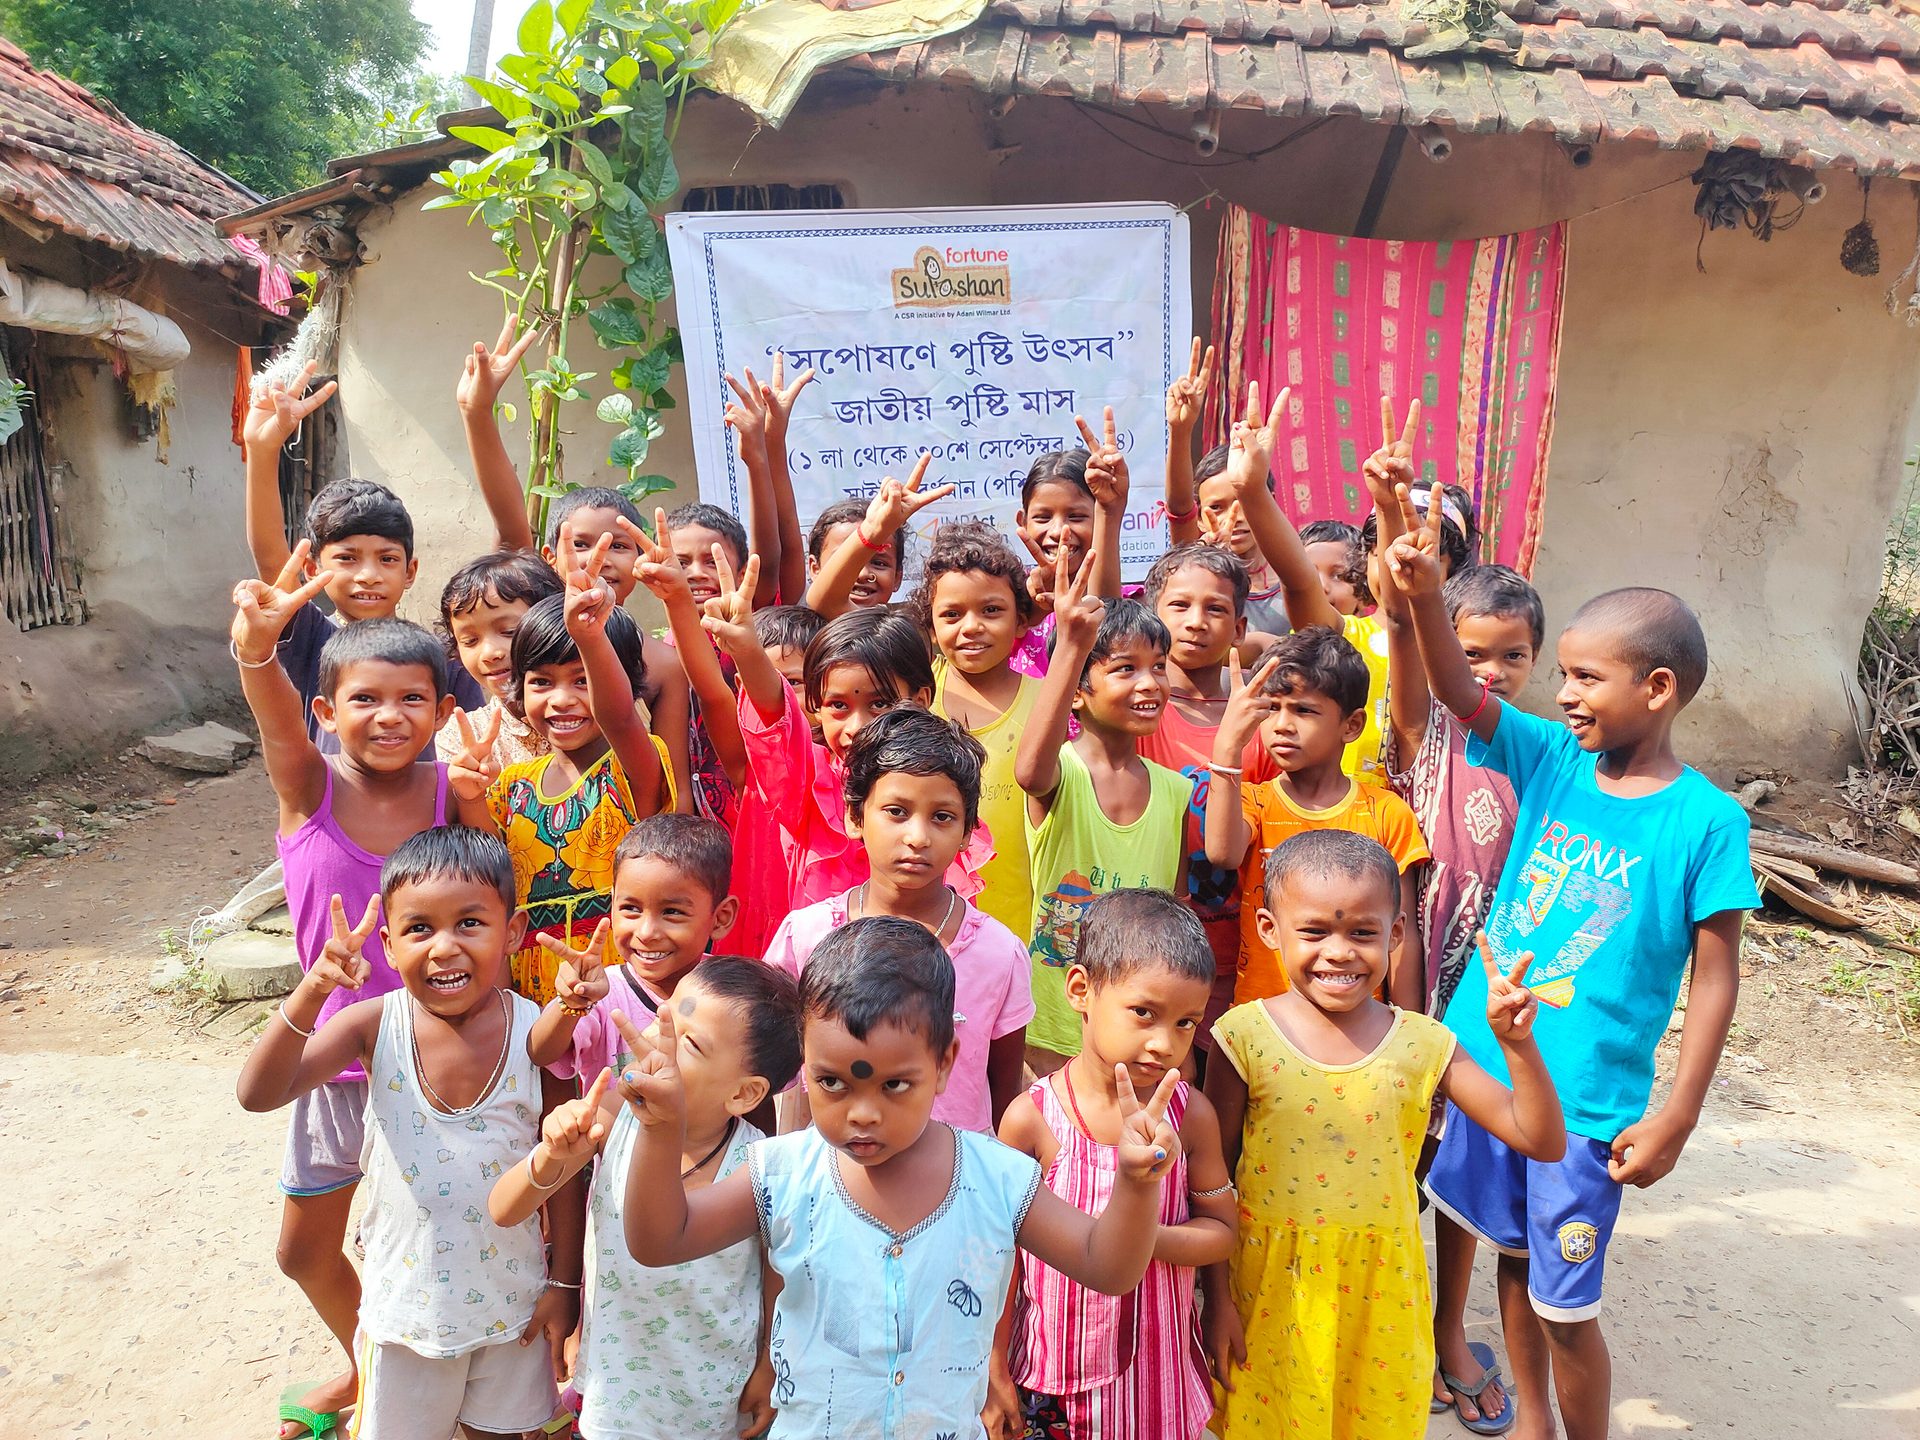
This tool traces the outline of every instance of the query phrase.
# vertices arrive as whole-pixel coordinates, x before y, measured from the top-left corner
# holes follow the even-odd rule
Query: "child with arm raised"
[[[1208,344],[1202,356],[1202,340],[1197,336],[1193,338],[1189,371],[1175,378],[1166,394],[1166,414],[1169,436],[1165,502],[1172,546],[1178,547],[1201,539],[1192,447],[1193,433],[1200,421],[1214,373],[1215,348]]]
[[[1206,1275],[1208,1347],[1226,1396],[1212,1428],[1224,1440],[1281,1434],[1364,1434],[1375,1440],[1415,1440],[1428,1432],[1427,1381],[1434,1359],[1423,1327],[1427,1284],[1414,1174],[1431,1107],[1442,1097],[1534,1163],[1553,1164],[1569,1143],[1552,1079],[1531,1033],[1536,998],[1518,982],[1530,955],[1503,970],[1485,953],[1485,1021],[1513,1087],[1487,1072],[1437,1021],[1374,999],[1402,930],[1397,866],[1376,841],[1349,833],[1325,829],[1299,834],[1272,852],[1258,919],[1290,982],[1279,995],[1237,1006],[1220,1021],[1216,1058],[1207,1079],[1237,1183],[1241,1229],[1232,1260]],[[1329,1345],[1346,1360],[1335,1367],[1324,1362]]]
[[[1212,1395],[1195,1306],[1196,1267],[1223,1262],[1232,1252],[1238,1219],[1213,1108],[1197,1089],[1181,1079],[1168,1097],[1167,1120],[1180,1134],[1181,1153],[1162,1179],[1154,1257],[1140,1285],[1123,1301],[1093,1292],[1033,1259],[1021,1261],[1009,1372],[1021,1389],[1029,1426],[1072,1435],[1113,1434],[1144,1440],[1197,1440],[1212,1411]],[[1150,889],[1106,894],[1088,906],[1077,959],[1068,971],[1067,992],[1084,1028],[1080,1053],[1017,1099],[1000,1126],[1001,1139],[1039,1162],[1045,1187],[1076,1208],[1093,1215],[1107,1204],[1117,1171],[1115,1146],[1121,1137],[1120,1072],[1141,1092],[1185,1068],[1212,989],[1213,956],[1196,917],[1174,896]]]
[[[1055,1069],[1080,1046],[1080,1022],[1066,999],[1065,974],[1076,955],[1082,913],[1097,893],[1126,888],[1186,889],[1185,822],[1193,783],[1186,777],[1140,758],[1140,744],[1159,724],[1168,697],[1166,628],[1146,606],[1128,598],[1104,601],[1086,592],[1100,558],[1090,551],[1070,581],[1064,548],[1055,560],[1058,628],[1053,657],[1016,759],[1016,777],[1027,796],[1027,837],[1035,905],[1030,926],[1035,1018],[1028,1028],[1029,1064],[1041,1075]],[[1069,717],[1080,720],[1079,736],[1067,740]]]
[[[1173,1075],[1141,1107],[1123,1070],[1116,1077],[1120,1123],[1113,1199],[1094,1219],[1042,1188],[1037,1163],[998,1142],[930,1120],[933,1101],[953,1061],[953,971],[941,946],[924,927],[898,918],[868,918],[835,932],[815,950],[801,983],[803,1066],[814,1108],[814,1127],[754,1146],[746,1172],[689,1195],[672,1181],[684,1150],[685,1104],[670,1016],[662,1016],[658,1048],[620,1081],[641,1125],[628,1181],[625,1235],[637,1259],[652,1265],[678,1263],[760,1234],[781,1285],[769,1344],[778,1437],[982,1435],[994,1333],[1017,1246],[1089,1288],[1116,1295],[1137,1286],[1155,1246],[1161,1180],[1179,1155],[1179,1134],[1166,1118]]]
[[[556,1382],[564,1373],[563,1344],[577,1322],[583,1228],[580,1186],[545,1195],[553,1256],[550,1267],[533,1207],[509,1230],[484,1225],[491,1180],[516,1165],[537,1140],[540,1114],[566,1099],[564,1085],[541,1074],[526,1052],[535,1007],[502,988],[504,962],[524,923],[514,910],[512,864],[500,840],[483,832],[455,827],[423,831],[399,846],[381,869],[380,889],[352,929],[336,895],[327,947],[251,1050],[237,1086],[242,1107],[254,1112],[279,1108],[323,1086],[346,1064],[376,1076],[365,1101],[368,1203],[361,1231],[366,1250],[364,1288],[356,1319],[363,1365],[353,1431],[372,1440],[401,1435],[513,1436],[545,1426],[557,1409]],[[373,968],[363,952],[383,912],[382,939],[402,987],[348,1008],[323,1027],[319,1019],[336,994],[364,988]]]
[[[625,1241],[625,1201],[638,1121],[610,1082],[662,1039],[651,1014],[615,1011],[609,1029],[616,1038],[611,1069],[602,1067],[586,1096],[549,1114],[540,1143],[494,1185],[489,1206],[496,1225],[513,1226],[535,1211],[547,1193],[583,1171],[597,1157],[588,1201],[593,1249],[586,1276],[574,1383],[582,1398],[579,1427],[596,1440],[653,1440],[662,1435],[758,1436],[771,1425],[773,1374],[766,1360],[762,1248],[756,1235],[704,1257],[657,1269],[636,1262]],[[695,1194],[744,1169],[751,1144],[766,1137],[750,1118],[753,1111],[791,1082],[800,1065],[800,1012],[797,988],[791,978],[750,958],[710,956],[681,977],[671,991],[671,1029],[687,1112],[677,1183]],[[651,823],[710,826],[691,817],[663,815]]]
[[[908,526],[918,511],[954,493],[955,486],[947,483],[923,494],[920,490],[932,455],[922,454],[904,485],[888,476],[850,529],[841,520],[828,518],[852,511],[858,501],[841,501],[824,512],[814,527],[815,569],[806,593],[806,605],[830,619],[851,609],[888,605],[906,567]]]

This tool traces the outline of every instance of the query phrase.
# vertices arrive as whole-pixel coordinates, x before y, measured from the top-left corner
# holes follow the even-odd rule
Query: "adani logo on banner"
[[[939,309],[987,305],[1006,306],[1011,300],[1010,272],[1006,250],[950,246],[941,251],[931,246],[919,247],[911,267],[892,270],[892,293],[896,308]]]

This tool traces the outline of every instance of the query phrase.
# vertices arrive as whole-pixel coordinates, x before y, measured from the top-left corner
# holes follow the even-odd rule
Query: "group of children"
[[[1481,1433],[1552,1434],[1549,1384],[1571,1440],[1605,1435],[1611,1369],[1597,1319],[1602,1265],[1623,1189],[1667,1174],[1695,1124],[1733,1012],[1741,915],[1756,902],[1740,809],[1674,756],[1670,729],[1707,669],[1698,620],[1666,591],[1621,589],[1585,604],[1558,639],[1560,721],[1514,707],[1546,643],[1541,599],[1519,573],[1481,562],[1470,496],[1418,478],[1419,411],[1383,413],[1366,526],[1292,525],[1273,494],[1270,461],[1287,399],[1249,396],[1229,443],[1191,461],[1210,352],[1168,391],[1170,547],[1137,591],[1120,583],[1118,545],[1130,480],[1112,418],[1031,468],[1016,524],[1030,564],[991,525],[950,521],[909,555],[927,468],[823,512],[804,541],[784,465],[787,416],[811,376],[740,379],[728,415],[751,486],[751,526],[701,503],[643,519],[618,491],[573,489],[534,536],[492,410],[526,343],[507,332],[469,357],[457,396],[497,539],[445,585],[439,634],[394,616],[417,565],[402,502],[368,481],[328,485],[289,549],[276,489],[278,450],[332,387],[265,389],[247,415],[248,532],[260,574],[236,585],[233,650],[280,805],[278,843],[305,977],[257,1043],[238,1085],[247,1109],[291,1108],[280,1259],[351,1358],[347,1371],[284,1398],[282,1437],[495,1435],[875,1437],[1413,1437],[1444,1407]],[[1495,1246],[1512,1388],[1463,1329],[1476,1242]],[[1652,1112],[1653,1055],[1691,963],[1691,994],[1673,1093]],[[665,609],[665,638],[646,636],[622,607],[643,586]],[[360,1273],[345,1256],[352,1196],[364,1185]],[[1426,1197],[1436,1212],[1434,1285],[1417,1222]]]

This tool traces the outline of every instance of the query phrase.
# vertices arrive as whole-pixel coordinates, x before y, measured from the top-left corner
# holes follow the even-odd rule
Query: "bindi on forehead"
[[[863,1059],[857,1059],[850,1065],[850,1071],[854,1078],[861,1080],[870,1079],[874,1073],[874,1068],[871,1063]]]

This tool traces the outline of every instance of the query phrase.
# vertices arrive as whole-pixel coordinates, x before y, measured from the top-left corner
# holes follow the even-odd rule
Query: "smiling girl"
[[[468,712],[470,727],[483,732],[500,718],[492,755],[501,766],[536,759],[548,748],[518,712],[511,653],[513,636],[529,608],[563,589],[562,581],[549,564],[526,551],[502,550],[478,557],[459,569],[448,581],[441,595],[442,626],[458,664],[484,691],[487,701],[478,711]],[[452,759],[466,747],[457,721],[449,720],[436,737],[441,758]]]

